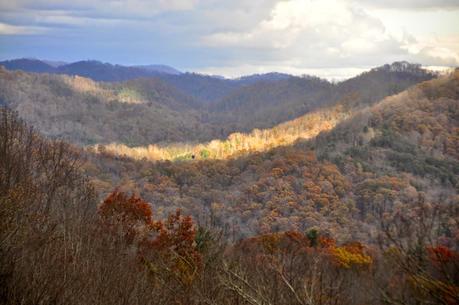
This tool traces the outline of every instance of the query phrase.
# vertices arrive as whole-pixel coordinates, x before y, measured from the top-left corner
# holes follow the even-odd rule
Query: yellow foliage
[[[348,247],[344,246],[342,247],[334,247],[331,251],[333,256],[341,267],[347,268],[356,267],[364,267],[369,266],[372,262],[372,258],[368,255],[364,254],[361,249],[358,249],[354,247]]]

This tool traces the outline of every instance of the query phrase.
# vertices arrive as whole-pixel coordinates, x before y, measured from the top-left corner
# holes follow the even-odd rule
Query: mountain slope
[[[203,105],[207,105],[211,104],[218,99],[229,94],[233,90],[241,86],[240,84],[231,80],[219,78],[212,76],[193,73],[185,73],[178,75],[162,75],[161,78],[186,94],[191,96],[202,102]]]
[[[393,174],[405,172],[435,180],[439,183],[448,184],[453,187],[458,184],[459,166],[459,138],[457,134],[459,126],[459,70],[456,70],[452,75],[422,83],[397,95],[385,99],[371,108],[359,112],[353,119],[340,124],[331,132],[318,137],[316,141],[316,149],[322,156],[340,163],[347,156],[364,169],[382,171]]]
[[[363,105],[370,105],[381,100],[384,97],[398,93],[417,83],[435,78],[437,75],[430,71],[423,69],[419,64],[411,64],[407,62],[393,62],[395,63],[385,65],[372,69],[357,76],[337,84],[335,92],[335,99],[338,100],[348,96],[352,96],[352,103]]]
[[[316,159],[312,151],[297,149],[282,149],[229,162],[148,163],[97,155],[96,163],[86,163],[86,173],[95,173],[102,164],[104,171],[98,173],[102,179],[121,178],[120,185],[135,194],[129,195],[118,188],[99,201],[93,187],[111,187],[94,178],[92,184],[81,172],[78,150],[65,142],[45,140],[8,109],[0,108],[0,217],[2,298],[5,304],[34,304],[43,303],[84,305],[89,304],[154,304],[160,299],[162,304],[303,304],[302,299],[311,304],[337,305],[354,303],[383,305],[395,301],[405,304],[456,304],[457,294],[459,213],[453,192],[447,194],[436,192],[435,202],[427,196],[415,177],[364,175],[364,182],[356,185],[331,162]],[[431,94],[452,100],[452,96],[437,93],[438,86],[434,85],[419,98],[438,99]],[[193,214],[193,219],[179,210],[166,213],[177,206]],[[139,191],[150,195],[151,204],[138,196]],[[454,84],[447,82],[441,85],[454,91]]]
[[[273,72],[269,72],[271,73],[258,74],[254,74],[246,76],[243,76],[234,80],[235,81],[239,83],[241,83],[245,85],[261,81],[276,81],[288,79],[292,77],[292,75],[283,73]]]
[[[389,95],[398,93],[415,84],[436,77],[432,73],[423,69],[418,65],[409,64],[405,62],[395,62],[395,63],[374,69],[343,82],[336,84],[332,84],[324,80],[313,77],[292,77],[277,81],[259,82],[239,88],[212,105],[210,109],[214,114],[215,122],[230,122],[233,130],[248,131],[254,128],[270,128],[282,122],[290,120],[321,107],[326,107],[340,103],[352,108],[357,106],[370,105]]]
[[[12,109],[18,111],[20,116],[49,137],[65,139],[78,144],[85,144],[119,142],[134,145],[138,145],[168,141],[183,141],[195,138],[203,140],[211,136],[207,132],[211,129],[200,123],[200,116],[192,107],[193,103],[192,99],[177,92],[172,88],[158,79],[141,80],[122,84],[110,84],[98,83],[85,78],[45,74],[32,74],[21,72],[11,72],[0,68],[0,102]]]
[[[55,73],[62,74],[83,76],[84,77],[90,78],[96,81],[122,81],[142,77],[154,76],[160,73],[155,71],[151,71],[140,68],[131,67],[127,67],[119,65],[114,65],[97,61],[87,60],[89,61],[81,61],[61,66],[56,69]]]
[[[342,239],[377,240],[376,230],[383,213],[385,221],[414,209],[420,205],[439,204],[442,210],[445,238],[457,238],[459,230],[457,205],[459,166],[457,155],[458,148],[459,70],[454,75],[422,83],[397,95],[389,97],[365,109],[357,108],[353,117],[347,119],[330,131],[319,134],[317,138],[289,146],[275,148],[265,152],[246,155],[236,159],[181,162],[160,162],[136,161],[129,158],[114,157],[107,151],[92,156],[87,168],[99,190],[109,192],[114,185],[120,185],[122,189],[135,191],[150,201],[161,216],[179,207],[203,223],[211,223],[220,227],[232,228],[243,235],[252,235],[262,232],[284,231],[293,229],[303,231],[313,227]],[[107,173],[106,168],[121,168],[130,170]]]
[[[31,74],[1,70],[0,103],[19,111],[29,123],[33,124],[48,136],[61,137],[79,144],[109,143],[114,142],[131,146],[149,145],[164,142],[207,142],[213,139],[224,139],[237,132],[249,132],[258,128],[267,129],[320,109],[342,105],[345,110],[370,105],[379,99],[435,76],[414,65],[394,65],[376,69],[336,85],[314,77],[294,77],[283,75],[271,74],[256,76],[257,81],[229,80],[194,74],[166,75],[138,78],[122,82],[95,82],[86,78],[61,75]],[[138,69],[87,61],[61,66],[56,68],[104,78],[121,79],[133,77]]]
[[[255,129],[249,133],[233,133],[224,139],[215,139],[209,142],[196,144],[186,143],[174,143],[161,145],[151,144],[147,146],[133,147],[118,143],[112,143],[108,145],[99,145],[89,148],[91,150],[107,152],[114,155],[153,161],[160,160],[180,160],[203,159],[225,159],[238,157],[259,152],[267,151],[275,147],[292,145],[297,141],[313,138],[321,132],[327,131],[333,128],[340,122],[350,115],[350,112],[344,110],[342,106],[339,105],[335,107],[326,108],[316,111],[311,112],[293,120],[278,125],[269,129]]]
[[[228,94],[232,90],[241,86],[264,80],[278,80],[288,78],[288,75],[277,73],[272,73],[257,75],[246,76],[236,80],[227,79],[194,73],[183,73],[172,67],[164,65],[142,65],[132,66],[114,65],[94,60],[87,60],[70,63],[60,62],[56,62],[34,59],[15,59],[13,60],[1,61],[0,65],[10,70],[21,70],[25,72],[53,73],[64,74],[72,76],[76,75],[88,78],[97,81],[123,81],[130,80],[142,77],[160,77],[185,93],[201,101],[205,104],[209,103]]]
[[[245,131],[255,128],[268,128],[285,121],[290,120],[318,107],[320,105],[327,106],[326,101],[330,101],[330,94],[332,89],[332,85],[326,81],[316,78],[309,77],[305,78],[292,77],[276,81],[263,81],[244,86],[221,99],[221,100],[211,106],[210,110],[214,115],[214,120],[235,125],[234,129]]]
[[[396,92],[409,85],[431,77],[431,75],[422,70],[418,66],[400,63],[395,64],[375,69],[347,82],[335,86],[323,80],[316,78],[297,78],[293,77],[269,84],[262,82],[246,87],[229,96],[210,113],[209,119],[222,129],[250,131],[246,133],[231,133],[228,137],[194,145],[187,143],[179,143],[163,146],[152,144],[145,147],[128,147],[117,142],[104,147],[105,150],[117,155],[124,155],[139,159],[145,158],[151,160],[198,159],[205,159],[210,158],[221,159],[269,150],[273,147],[291,145],[298,140],[311,138],[324,131],[330,130],[343,120],[363,107],[371,106],[379,96],[385,97],[388,92]],[[269,127],[284,120],[285,122],[270,128],[259,129],[256,127]],[[307,113],[292,120],[299,113]],[[247,122],[241,122],[242,119],[247,119]],[[250,100],[244,99],[251,96]],[[240,126],[250,126],[245,128]]]

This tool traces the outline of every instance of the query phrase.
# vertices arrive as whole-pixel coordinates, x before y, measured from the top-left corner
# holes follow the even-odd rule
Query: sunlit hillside
[[[98,154],[90,154],[86,168],[98,190],[107,194],[114,186],[139,193],[156,207],[158,215],[164,215],[178,207],[204,222],[209,221],[220,226],[237,226],[241,236],[262,232],[295,229],[316,226],[343,238],[350,235],[365,239],[374,239],[376,220],[383,205],[390,210],[395,206],[408,208],[419,200],[437,202],[441,198],[446,207],[455,202],[459,170],[457,158],[458,98],[457,93],[459,73],[420,84],[401,93],[387,98],[369,108],[357,109],[353,114],[340,112],[341,108],[327,114],[314,113],[265,131],[267,142],[263,142],[262,131],[240,136],[240,149],[243,143],[271,143],[276,148],[260,145],[260,151],[246,154],[236,150],[236,142],[232,142],[234,152],[230,159],[220,160],[211,154],[220,150],[211,151],[208,156],[195,155],[195,162],[152,161],[161,156],[174,157],[173,151],[141,149],[137,151],[122,146],[125,151],[116,151],[116,146],[100,150]],[[175,157],[189,158],[194,149],[191,145],[185,156],[180,150]],[[292,141],[291,145],[280,145],[282,136]],[[323,132],[313,128],[308,122],[323,126]],[[299,134],[308,134],[309,139],[299,140]],[[221,141],[217,147],[223,151],[225,141]],[[367,227],[368,231],[357,230],[358,225]],[[195,146],[196,152],[201,152],[202,148]]]
[[[236,108],[236,117],[241,118],[243,113],[251,113],[250,106],[261,112],[280,108],[293,112],[295,101],[299,96],[306,95],[307,90],[314,92],[307,97],[311,101],[302,107],[319,108],[293,120],[282,123],[272,128],[262,129],[255,129],[247,133],[236,132],[231,134],[225,139],[216,139],[209,142],[195,144],[191,142],[175,143],[165,145],[151,144],[147,146],[130,147],[121,143],[113,143],[106,145],[96,145],[89,148],[91,151],[109,153],[118,156],[125,156],[139,160],[144,159],[152,161],[157,160],[225,159],[232,158],[252,153],[266,151],[276,147],[292,145],[297,141],[310,139],[325,131],[331,130],[339,123],[362,109],[367,108],[376,102],[376,98],[385,96],[384,92],[396,92],[409,84],[411,80],[405,80],[401,83],[396,84],[382,80],[389,78],[400,79],[401,75],[390,73],[395,71],[409,78],[416,79],[428,78],[428,74],[418,66],[405,63],[396,63],[378,68],[347,81],[336,87],[322,80],[314,78],[304,80],[292,78],[287,80],[283,80],[275,85],[262,82],[249,87],[245,87],[235,93],[236,97],[229,96],[223,105],[216,104],[217,109],[222,107],[228,111],[228,119],[235,115],[233,112]],[[283,100],[281,96],[276,97],[275,93],[279,94],[288,88],[299,92],[287,94]],[[321,103],[331,104],[335,102],[334,106],[320,108]],[[315,102],[314,98],[327,100],[327,102]],[[334,88],[328,93],[323,93],[330,88]],[[331,96],[338,93],[340,98]],[[244,99],[253,95],[253,99]],[[273,108],[265,107],[271,104]],[[368,133],[365,138],[371,137]],[[267,100],[263,101],[264,96]]]
[[[145,147],[129,147],[125,145],[116,143],[105,145],[96,145],[88,148],[89,151],[108,153],[118,156],[124,156],[140,160],[144,159],[152,161],[157,160],[227,159],[258,152],[266,151],[279,146],[288,146],[293,144],[297,141],[311,139],[321,132],[330,130],[340,122],[348,117],[351,113],[342,106],[337,106],[310,113],[291,121],[283,123],[271,129],[256,129],[249,133],[234,133],[224,140],[213,140],[209,142],[200,144],[195,144],[177,143],[164,146],[152,144]]]

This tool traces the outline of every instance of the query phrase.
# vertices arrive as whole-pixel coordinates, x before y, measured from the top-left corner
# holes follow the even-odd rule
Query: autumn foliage
[[[195,238],[196,232],[191,217],[183,217],[179,209],[165,220],[154,220],[151,205],[135,195],[130,196],[115,189],[103,202],[99,207],[99,214],[101,218],[102,226],[106,228],[109,233],[121,239],[125,243],[134,247],[139,259],[151,272],[154,277],[173,276],[183,284],[190,284],[201,269],[201,256],[196,247]]]
[[[312,140],[263,151],[266,143],[281,144],[284,129],[273,129],[271,134],[254,130],[252,139],[236,134],[208,150],[202,151],[190,162],[181,160],[152,162],[136,160],[104,153],[92,154],[60,141],[45,140],[10,111],[2,108],[0,112],[0,304],[13,305],[75,304],[146,305],[193,304],[288,305],[294,304],[309,305],[373,304],[378,305],[450,305],[459,303],[459,214],[457,146],[457,83],[458,73],[448,78],[423,84],[362,111],[329,132],[320,134]],[[342,107],[352,107],[360,98],[350,89]],[[241,153],[238,157],[222,160],[213,159],[220,148],[220,153]],[[83,94],[99,89],[89,82],[76,88]],[[57,90],[65,90],[54,77],[47,77]],[[309,125],[304,121],[292,134],[300,133]],[[255,140],[266,135],[266,142]],[[259,146],[262,152],[251,153]]]
[[[142,238],[146,238],[149,229],[154,227],[153,217],[151,206],[140,198],[133,195],[128,197],[125,193],[115,191],[109,195],[99,207],[99,214],[102,219],[102,225],[114,234],[118,234],[129,244],[133,243],[135,239]]]

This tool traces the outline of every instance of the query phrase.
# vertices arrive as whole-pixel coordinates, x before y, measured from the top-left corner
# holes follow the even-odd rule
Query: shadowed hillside
[[[247,133],[257,128],[268,129],[286,121],[298,118],[312,111],[342,105],[344,110],[369,105],[384,97],[401,91],[410,86],[435,76],[417,66],[404,63],[395,63],[371,71],[336,85],[314,77],[288,77],[284,75],[269,74],[243,78],[238,80],[228,80],[194,74],[164,75],[151,78],[141,78],[122,82],[106,83],[93,81],[84,77],[48,74],[36,74],[2,69],[0,75],[0,103],[18,111],[21,116],[49,137],[65,139],[80,145],[117,143],[129,146],[141,146],[179,142],[185,142],[187,146],[218,139],[223,140],[237,132]],[[87,70],[111,67],[118,76],[115,67],[99,63],[83,62],[93,68]],[[66,65],[59,68],[72,66]]]
[[[200,114],[192,108],[195,104],[192,98],[182,94],[158,79],[139,80],[134,83],[113,84],[97,83],[86,78],[47,74],[30,74],[22,72],[12,72],[2,69],[0,73],[0,100],[10,108],[18,111],[19,115],[49,137],[65,139],[78,144],[87,144],[117,142],[125,143],[129,145],[152,143],[167,141],[185,141],[191,139],[199,139],[204,140],[211,136],[212,129],[208,128],[200,122]]]
[[[249,131],[254,128],[268,128],[285,121],[291,120],[310,111],[340,103],[352,107],[373,104],[386,96],[398,93],[415,84],[427,80],[432,79],[434,75],[418,66],[404,62],[396,62],[391,65],[387,65],[377,68],[345,81],[336,84],[332,84],[322,79],[311,77],[293,77],[273,82],[258,82],[252,85],[243,87],[239,89],[212,105],[211,110],[214,114],[215,122],[225,122],[236,130]]]

